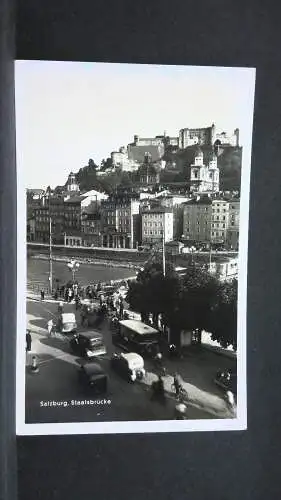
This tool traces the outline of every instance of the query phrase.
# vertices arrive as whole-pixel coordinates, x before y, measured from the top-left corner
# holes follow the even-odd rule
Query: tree
[[[238,283],[236,279],[229,283],[222,283],[218,291],[217,301],[212,311],[210,325],[210,330],[212,333],[212,339],[218,341],[222,347],[226,348],[231,345],[232,345],[235,351],[237,348],[237,310],[238,288]]]
[[[112,159],[110,157],[105,160],[104,158],[101,162],[101,171],[106,171],[107,169],[111,169],[113,165]]]
[[[176,344],[179,340],[180,330],[185,329],[191,331],[197,331],[199,344],[201,341],[201,336],[202,330],[209,330],[211,319],[211,313],[217,300],[217,295],[220,285],[217,279],[204,270],[195,266],[190,266],[183,280],[178,305],[174,318],[170,318],[172,336],[173,336]]]
[[[98,179],[96,174],[97,170],[97,166],[93,159],[89,159],[88,163],[89,164],[84,167],[79,169],[78,173],[76,174],[76,178],[79,185],[81,191],[88,191],[92,189],[99,189],[100,187],[100,183]]]
[[[149,314],[153,314],[153,324],[158,325],[159,314],[165,315],[166,318],[171,316],[176,304],[179,291],[179,280],[174,271],[172,266],[167,266],[166,275],[163,275],[163,268],[161,263],[156,261],[148,264],[139,273],[136,282],[131,283],[127,296],[127,300],[129,303],[131,308],[141,313],[142,319],[143,321],[147,321]]]

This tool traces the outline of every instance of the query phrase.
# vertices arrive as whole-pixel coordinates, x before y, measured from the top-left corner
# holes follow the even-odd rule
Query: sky
[[[76,172],[92,158],[98,164],[112,152],[133,141],[133,136],[152,137],[166,133],[171,136],[177,136],[181,128],[205,127],[215,123],[218,132],[232,133],[237,126],[240,130],[240,144],[244,146],[251,143],[255,73],[253,69],[242,68],[148,65],[38,61],[15,61],[15,79],[17,155],[17,168],[22,170],[26,188],[44,188],[64,184],[70,171]]]

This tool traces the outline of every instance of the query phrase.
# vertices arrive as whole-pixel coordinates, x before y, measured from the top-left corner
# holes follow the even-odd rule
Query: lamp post
[[[166,264],[165,247],[165,215],[164,217],[163,225],[162,238],[162,250],[163,268],[163,274],[165,278],[166,272]]]
[[[49,285],[50,293],[52,296],[53,288],[53,270],[52,249],[52,227],[51,206],[51,190],[49,186],[46,191],[48,195],[48,201],[49,221]]]
[[[75,261],[77,260],[72,259],[67,265],[69,269],[72,273],[72,280],[74,284],[75,278],[75,274],[78,270],[80,266],[79,262]]]

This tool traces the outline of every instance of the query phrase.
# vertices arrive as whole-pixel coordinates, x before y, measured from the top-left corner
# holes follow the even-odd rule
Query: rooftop
[[[165,207],[160,206],[160,207],[143,208],[142,213],[173,213],[172,209]]]
[[[38,195],[44,193],[44,190],[42,189],[36,189],[28,188],[27,187],[26,192],[31,194]]]
[[[84,197],[79,196],[75,195],[77,196],[70,196],[70,198],[65,199],[64,202],[67,203],[81,203],[81,202],[83,198]]]
[[[140,321],[136,320],[123,320],[119,322],[122,326],[126,327],[131,330],[134,331],[140,335],[143,335],[157,333],[159,332],[154,328],[150,327],[150,326],[145,324]]]
[[[213,200],[210,197],[206,196],[202,196],[200,197],[191,199],[183,203],[183,205],[189,206],[194,205],[211,205]]]

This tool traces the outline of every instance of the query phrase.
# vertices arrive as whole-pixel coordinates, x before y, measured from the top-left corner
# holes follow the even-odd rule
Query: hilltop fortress
[[[153,162],[160,162],[167,151],[179,151],[195,145],[202,146],[210,146],[214,148],[230,146],[235,147],[239,147],[239,130],[237,127],[231,135],[225,132],[217,132],[214,123],[210,126],[201,128],[184,128],[179,131],[178,137],[171,137],[166,134],[160,135],[153,138],[142,138],[135,134],[133,142],[127,145],[127,147],[122,147],[117,151],[112,151],[111,156],[112,164],[113,168],[118,167],[125,171],[132,171],[137,170],[147,154],[149,154]],[[164,163],[161,167],[164,168]]]

